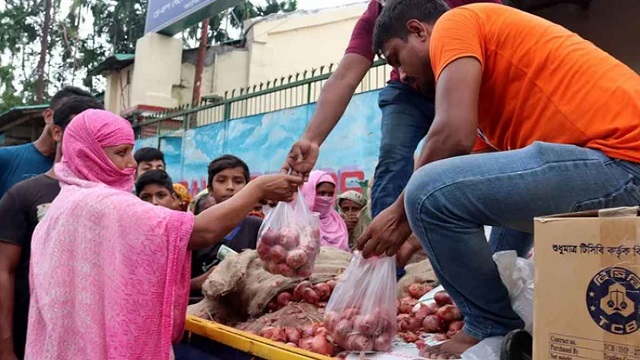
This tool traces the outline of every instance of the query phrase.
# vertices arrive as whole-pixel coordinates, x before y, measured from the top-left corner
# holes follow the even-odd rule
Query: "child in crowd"
[[[173,185],[173,189],[177,196],[178,196],[179,202],[179,210],[182,211],[188,211],[189,205],[192,201],[193,200],[191,195],[187,187],[179,183],[174,183]]]
[[[134,155],[134,158],[137,163],[136,174],[136,179],[138,178],[147,171],[152,170],[166,170],[166,165],[163,152],[158,149],[151,147],[147,147],[137,150]]]
[[[216,204],[215,200],[207,191],[205,192],[201,192],[196,198],[193,209],[194,214],[197,215]]]
[[[173,210],[180,210],[180,199],[174,190],[172,181],[168,174],[162,170],[150,170],[141,175],[137,180],[135,186],[136,194],[141,200]]]
[[[336,199],[335,191],[336,187],[335,181],[332,176],[326,172],[318,170],[313,170],[309,176],[309,180],[301,188],[300,192],[305,198],[305,200],[311,211],[318,213],[320,221],[321,246],[331,246],[345,251],[349,251],[349,242],[347,226],[334,207]]]
[[[210,247],[193,252],[191,290],[195,292],[200,292],[204,282],[213,268],[219,261],[217,255],[222,244],[237,252],[247,249],[255,249],[259,230],[262,223],[260,218],[253,216],[248,216],[243,220],[221,241]],[[248,165],[243,161],[232,155],[225,155],[212,161],[208,168],[208,195],[216,204],[220,204],[230,199],[247,185],[250,178]]]

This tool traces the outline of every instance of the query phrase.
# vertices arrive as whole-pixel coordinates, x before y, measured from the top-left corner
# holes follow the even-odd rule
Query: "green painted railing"
[[[226,92],[221,96],[212,95],[204,96],[199,105],[187,105],[145,116],[142,120],[134,120],[133,124],[139,137],[161,136],[183,129],[193,128],[224,121],[285,109],[316,102],[323,86],[334,70],[335,64],[306,71],[283,77],[248,87]],[[384,87],[391,69],[384,60],[378,60],[373,65],[357,88],[356,93],[376,90]]]

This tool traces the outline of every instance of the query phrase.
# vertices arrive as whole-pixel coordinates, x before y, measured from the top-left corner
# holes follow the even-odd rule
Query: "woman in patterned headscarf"
[[[179,198],[180,202],[180,205],[179,210],[183,211],[187,211],[190,203],[191,203],[192,199],[191,195],[189,193],[188,188],[183,185],[178,183],[174,183],[173,188],[175,192]]]
[[[367,205],[368,203],[367,198],[362,194],[353,190],[351,190],[341,194],[338,198],[338,205],[339,211],[345,222],[349,233],[349,246],[352,250],[355,246],[355,242],[362,233],[371,220]]]

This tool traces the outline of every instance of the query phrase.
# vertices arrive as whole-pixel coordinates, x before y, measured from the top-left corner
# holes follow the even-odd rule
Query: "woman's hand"
[[[266,175],[258,177],[254,181],[261,191],[261,197],[268,201],[284,201],[288,202],[293,200],[293,195],[297,190],[297,189],[303,182],[301,177],[292,175],[282,174],[274,174],[272,175]]]

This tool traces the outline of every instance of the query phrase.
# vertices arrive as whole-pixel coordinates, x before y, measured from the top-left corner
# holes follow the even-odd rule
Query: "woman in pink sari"
[[[106,111],[88,110],[75,117],[66,130],[62,144],[63,159],[55,168],[62,190],[33,234],[30,279],[31,297],[26,353],[25,359],[168,359],[172,358],[171,345],[182,336],[188,298],[191,249],[205,248],[224,238],[252,209],[261,198],[290,201],[301,179],[281,174],[260,177],[250,183],[234,197],[195,216],[190,213],[174,211],[141,201],[131,193],[136,165],[132,155],[134,136],[130,122]]]
[[[309,175],[308,181],[301,187],[300,192],[304,197],[306,202],[311,210],[319,214],[320,223],[321,241],[321,246],[331,246],[346,251],[350,251],[348,240],[348,230],[344,221],[335,208],[336,196],[336,183],[332,176],[326,172],[318,170],[314,170]]]

